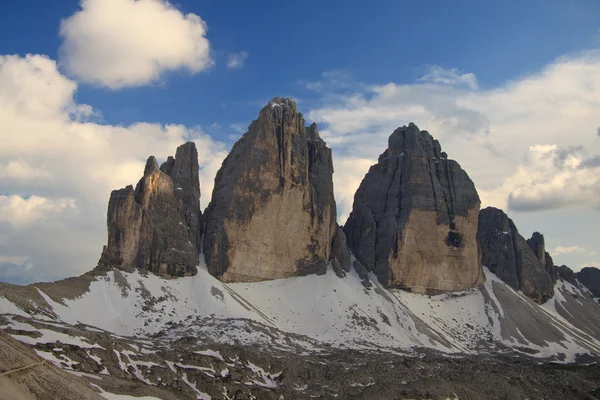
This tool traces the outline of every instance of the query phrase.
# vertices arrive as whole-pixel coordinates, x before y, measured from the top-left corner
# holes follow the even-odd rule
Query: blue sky
[[[110,190],[136,181],[148,152],[166,158],[181,140],[195,139],[200,149],[203,208],[208,203],[213,176],[228,149],[272,96],[293,96],[308,121],[318,121],[322,135],[334,151],[336,195],[343,223],[359,181],[385,146],[392,129],[413,120],[440,140],[450,156],[460,162],[475,181],[484,204],[505,208],[525,236],[541,229],[558,263],[566,263],[577,269],[584,265],[600,265],[600,249],[593,239],[600,234],[598,163],[600,148],[598,107],[600,103],[600,3],[595,0],[568,1],[442,2],[360,1],[292,2],[193,1],[65,0],[5,2],[0,8],[0,88],[6,98],[0,96],[0,137],[6,145],[0,153],[0,212],[0,264],[10,263],[10,271],[0,269],[0,280],[53,279],[92,269],[105,241],[105,208]],[[55,233],[70,244],[66,255],[60,253],[61,240],[48,241],[40,232]]]
[[[257,107],[277,94],[311,98],[299,82],[318,80],[323,72],[341,69],[352,73],[358,80],[379,83],[411,81],[421,76],[426,65],[438,65],[476,72],[482,86],[492,86],[539,69],[558,56],[584,48],[596,47],[600,38],[599,26],[600,2],[593,0],[571,1],[515,1],[497,2],[463,1],[450,2],[430,1],[417,2],[379,1],[370,4],[360,1],[319,1],[297,2],[265,1],[252,2],[184,0],[172,3],[184,13],[195,13],[207,22],[215,66],[207,71],[193,76],[185,71],[165,74],[161,84],[116,91],[81,85],[77,94],[78,101],[92,105],[102,111],[105,123],[126,124],[142,120],[207,126],[213,123],[245,123],[256,117]],[[40,53],[57,60],[61,40],[58,35],[60,21],[78,10],[78,1],[63,0],[59,2],[37,1],[7,2],[0,16],[0,48],[4,54]],[[231,71],[226,68],[227,54],[241,51],[250,53],[243,68]]]

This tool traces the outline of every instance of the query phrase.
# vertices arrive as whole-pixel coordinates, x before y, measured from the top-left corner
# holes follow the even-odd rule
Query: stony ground
[[[29,342],[34,351],[46,360],[47,367],[57,367],[95,390],[94,385],[109,393],[150,396],[165,400],[180,399],[297,399],[319,398],[362,399],[600,399],[600,367],[596,358],[590,357],[579,359],[577,364],[564,365],[530,358],[526,354],[502,352],[492,356],[453,356],[423,349],[408,353],[341,349],[314,344],[309,347],[302,337],[289,336],[286,347],[274,335],[271,345],[267,340],[255,345],[225,344],[216,337],[167,331],[150,338],[127,338],[82,325],[75,326],[14,316],[0,316],[0,328],[21,341]],[[7,353],[6,342],[1,342],[0,356]],[[34,353],[24,364],[36,362]],[[239,329],[257,329],[249,324]],[[5,388],[5,380],[0,379],[0,388]],[[25,371],[12,376],[15,380]]]

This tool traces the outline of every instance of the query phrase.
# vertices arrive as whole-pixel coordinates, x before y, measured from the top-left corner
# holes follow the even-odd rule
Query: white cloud
[[[0,223],[7,222],[12,226],[18,228],[23,228],[29,226],[37,221],[50,218],[68,209],[76,210],[76,203],[75,199],[67,198],[49,199],[34,195],[28,198],[24,198],[17,195],[12,195],[8,196],[0,196]]]
[[[585,252],[585,248],[578,246],[556,246],[554,250],[550,252],[552,256],[555,256],[560,254],[579,253]]]
[[[31,55],[25,57],[0,57],[0,156],[0,185],[4,196],[0,197],[0,258],[25,257],[33,267],[32,271],[45,270],[44,278],[56,278],[82,273],[94,267],[106,240],[106,208],[111,190],[136,183],[142,175],[145,161],[149,155],[154,155],[161,161],[174,154],[177,146],[188,140],[193,140],[198,147],[203,207],[208,204],[216,172],[226,154],[225,144],[214,141],[199,128],[190,128],[180,125],[165,125],[140,122],[126,126],[103,125],[85,120],[76,110],[82,110],[89,115],[95,112],[90,106],[75,103],[73,99],[77,85],[59,73],[55,62],[43,56]]]
[[[61,23],[60,34],[64,41],[60,49],[61,64],[75,77],[84,82],[116,89],[131,86],[138,86],[156,82],[164,72],[181,69],[197,73],[211,66],[210,45],[206,37],[207,25],[197,14],[184,14],[165,0],[81,0],[80,5],[81,9]]]
[[[227,68],[230,69],[235,69],[242,68],[248,55],[248,53],[244,51],[236,53],[232,53],[228,55]]]
[[[585,167],[585,159],[578,149],[565,148],[555,145],[535,145],[529,147],[523,161],[512,175],[506,178],[502,185],[493,191],[487,193],[488,195],[501,197],[508,193],[508,209],[524,211],[535,211],[577,206],[582,206],[592,208],[600,208],[600,165],[589,168]]]
[[[478,89],[477,77],[472,73],[463,73],[457,69],[446,69],[440,66],[430,66],[427,73],[418,80],[430,83],[457,86],[463,85],[470,89]]]
[[[31,181],[49,178],[50,174],[46,169],[33,167],[27,162],[23,160],[15,160],[3,165],[0,163],[0,179],[4,180]]]
[[[338,167],[347,159],[357,158],[375,160],[386,147],[388,137],[395,128],[412,121],[438,139],[450,158],[456,159],[474,180],[484,206],[492,205],[505,209],[509,206],[518,207],[517,199],[529,200],[528,209],[544,209],[550,204],[549,199],[554,199],[553,207],[596,207],[600,195],[594,167],[600,164],[600,143],[594,134],[599,124],[597,112],[600,107],[600,50],[559,58],[537,73],[511,81],[490,90],[477,89],[475,76],[452,70],[434,69],[418,83],[407,84],[391,83],[374,85],[359,81],[345,86],[336,73],[334,85],[329,85],[327,81],[308,84],[327,100],[306,115],[320,124],[321,135],[333,149],[336,179],[359,183],[366,171],[356,171]],[[336,187],[341,204],[339,209],[348,210],[351,206]],[[564,154],[574,149],[579,149],[564,159]],[[357,189],[357,185],[343,190],[350,192]],[[342,223],[348,215],[340,215]]]

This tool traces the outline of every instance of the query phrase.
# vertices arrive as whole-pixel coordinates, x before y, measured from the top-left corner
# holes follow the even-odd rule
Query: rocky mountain
[[[205,213],[206,229],[204,240],[204,252],[209,273],[227,282],[240,281],[248,282],[282,278],[316,273],[323,274],[329,261],[332,240],[336,234],[336,207],[333,192],[331,151],[320,137],[316,124],[306,127],[302,114],[298,112],[295,102],[291,99],[275,98],[260,111],[258,119],[252,122],[247,131],[233,147],[217,174],[211,201]]]
[[[543,237],[540,233],[535,234],[528,242],[521,236],[513,222],[502,210],[490,206],[480,211],[477,239],[481,247],[482,263],[512,288],[520,291],[540,304],[545,302],[554,295],[553,279],[546,269],[546,259],[550,264],[552,261],[545,251]]]
[[[594,297],[600,298],[600,269],[593,267],[586,267],[577,273],[577,279],[591,292]]]
[[[372,271],[386,287],[402,288],[418,293],[436,293],[463,290],[476,287],[484,281],[476,237],[480,203],[479,197],[472,181],[456,161],[448,159],[437,141],[426,131],[421,131],[412,123],[394,131],[388,141],[388,148],[379,158],[378,163],[370,168],[355,195],[352,211],[344,227],[349,246],[357,259],[367,270]]]
[[[201,229],[200,194],[198,171],[198,154],[194,143],[188,142],[177,149],[175,158],[171,157],[159,168],[155,157],[150,156],[147,161],[143,176],[134,189],[131,185],[112,192],[109,200],[107,220],[108,230],[108,242],[102,253],[97,269],[106,270],[112,267],[127,271],[139,270],[152,272],[161,276],[190,276],[195,274],[200,248]]]
[[[0,400],[62,398],[139,400],[212,399],[304,399],[308,398],[409,399],[600,398],[600,277],[598,269],[585,269],[576,274],[566,266],[555,267],[540,232],[526,240],[503,211],[493,208],[482,209],[473,183],[455,160],[449,160],[438,142],[412,124],[398,129],[390,136],[387,149],[367,173],[356,194],[351,216],[342,229],[336,222],[332,157],[315,124],[308,127],[292,99],[273,98],[229,153],[217,175],[210,204],[203,216],[199,207],[198,153],[193,143],[184,144],[159,167],[155,158],[150,156],[139,184],[111,192],[107,215],[108,239],[97,268],[83,275],[56,282],[20,286],[0,283]]]

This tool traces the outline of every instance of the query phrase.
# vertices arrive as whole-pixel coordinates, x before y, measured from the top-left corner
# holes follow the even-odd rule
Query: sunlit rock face
[[[324,273],[330,257],[331,243],[336,231],[336,207],[333,192],[331,151],[319,136],[316,123],[308,127],[292,99],[275,98],[260,111],[258,119],[252,122],[247,131],[233,147],[216,176],[212,199],[205,213],[204,253],[209,272],[223,281],[239,281],[248,282],[290,277],[315,273]]]
[[[137,269],[151,272],[167,277],[195,275],[199,258],[201,230],[201,214],[199,206],[200,190],[198,174],[198,154],[194,143],[188,142],[178,148],[175,158],[171,157],[159,168],[156,160],[152,155],[148,158],[143,176],[134,189],[131,185],[112,192],[110,197],[107,216],[108,242],[104,249],[97,268],[104,269],[112,267],[128,271]]]
[[[413,123],[395,130],[389,138],[388,147],[366,174],[354,198],[353,209],[344,227],[349,245],[357,259],[369,270],[374,272],[383,284],[420,293],[434,293],[464,290],[480,285],[484,279],[476,237],[480,204],[480,200],[472,181],[456,161],[448,159],[437,141],[426,131],[421,131]]]

